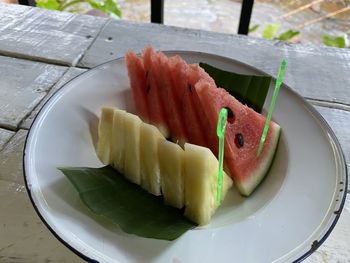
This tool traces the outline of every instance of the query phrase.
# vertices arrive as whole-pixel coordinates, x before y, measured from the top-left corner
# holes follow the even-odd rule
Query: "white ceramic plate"
[[[284,85],[281,89],[274,114],[274,119],[282,128],[282,134],[278,150],[272,167],[267,177],[251,197],[243,199],[234,189],[230,192],[223,205],[214,216],[210,225],[189,231],[173,242],[142,238],[121,232],[118,228],[91,213],[81,202],[76,191],[63,174],[55,168],[59,166],[82,166],[97,167],[102,166],[94,151],[94,143],[98,115],[102,105],[111,105],[133,111],[133,105],[124,61],[121,59],[110,62],[88,71],[68,83],[49,100],[40,112],[30,130],[25,146],[24,167],[26,183],[30,197],[37,212],[55,236],[71,249],[85,259],[101,262],[170,262],[174,263],[205,262],[269,262],[300,261],[313,252],[327,237],[336,223],[344,203],[347,183],[347,175],[343,155],[334,134],[319,114],[304,100]],[[262,73],[257,70],[233,60],[208,54],[188,52],[177,52],[188,62],[206,62],[224,69],[245,73]]]

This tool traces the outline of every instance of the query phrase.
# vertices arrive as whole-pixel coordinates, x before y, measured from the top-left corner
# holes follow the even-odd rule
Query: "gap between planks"
[[[79,66],[81,61],[83,60],[87,52],[88,52],[95,42],[99,37],[101,33],[106,27],[110,22],[111,20],[110,18],[105,21],[105,22],[100,28],[94,39],[92,40],[90,44],[85,50],[78,60],[77,61],[75,67],[85,69],[90,69],[87,67]]]
[[[98,38],[103,29],[104,29],[111,19],[107,19],[104,23],[99,29],[97,34],[96,34],[94,38],[89,45],[84,51],[81,55],[82,56],[78,57],[74,66],[71,63],[63,61],[48,58],[44,58],[31,55],[21,54],[13,52],[1,50],[0,55],[2,56],[14,58],[19,59],[26,60],[34,62],[38,62],[52,65],[61,66],[74,67],[78,68],[87,69],[87,67],[83,67],[79,66],[80,61],[82,60],[87,52]]]

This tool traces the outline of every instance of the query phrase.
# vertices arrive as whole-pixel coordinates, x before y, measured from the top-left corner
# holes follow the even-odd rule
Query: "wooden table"
[[[0,262],[82,262],[79,258],[56,239],[43,224],[35,212],[30,202],[24,185],[22,169],[22,157],[24,141],[31,123],[39,109],[52,93],[73,77],[99,64],[121,56],[130,48],[139,51],[147,44],[152,44],[155,48],[165,50],[191,50],[218,54],[238,60],[258,68],[272,75],[276,76],[276,67],[281,57],[287,58],[289,66],[284,80],[289,86],[307,99],[323,116],[335,132],[343,149],[348,167],[350,162],[350,50],[301,45],[292,45],[277,41],[269,41],[243,36],[222,34],[151,24],[142,24],[68,13],[55,12],[21,6],[0,4],[0,212]],[[350,262],[350,202],[348,198],[339,221],[328,239],[306,262]]]

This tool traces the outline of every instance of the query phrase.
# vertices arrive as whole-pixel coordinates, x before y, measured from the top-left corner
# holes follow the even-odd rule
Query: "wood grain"
[[[27,116],[46,94],[49,89],[54,85],[67,69],[66,67],[45,64],[31,61],[0,56],[0,77],[1,81],[0,96],[0,127],[16,130],[23,118]]]
[[[40,102],[25,120],[20,124],[20,128],[23,129],[29,129],[35,117],[39,111],[42,107],[53,94],[65,84],[70,80],[77,76],[78,75],[86,71],[86,69],[83,69],[72,67],[68,69],[68,70],[50,90],[46,96]]]
[[[22,161],[24,145],[27,134],[27,130],[19,130],[9,141],[5,146],[0,152],[0,180],[4,180],[10,182],[16,183],[24,186],[23,172]]]
[[[0,238],[0,262],[27,262],[31,263],[42,262],[84,262],[79,257],[69,250],[52,235],[37,215],[30,201],[24,185],[23,172],[22,165],[23,149],[27,131],[23,130],[19,130],[10,140],[2,151],[0,151],[0,201],[0,223],[1,221],[0,229],[1,237],[7,238]]]
[[[1,235],[0,242],[0,262],[7,263],[15,263],[60,262],[66,262],[79,263],[84,261],[69,250],[52,235],[37,215],[28,197],[25,186],[22,184],[0,180],[0,210],[2,211],[0,214],[0,231]]]
[[[1,150],[14,134],[14,132],[12,131],[7,130],[3,129],[0,128],[0,152]]]
[[[12,5],[0,4],[0,54],[9,55],[13,57],[18,57],[65,65],[76,65],[76,64],[93,41],[96,36],[107,20],[104,18],[99,18],[84,15],[65,12],[50,11],[45,9],[33,8],[20,5]]]

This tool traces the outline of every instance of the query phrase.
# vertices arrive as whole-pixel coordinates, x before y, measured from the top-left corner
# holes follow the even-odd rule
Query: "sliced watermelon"
[[[145,122],[149,122],[149,111],[146,99],[147,99],[146,94],[147,96],[146,89],[146,73],[144,68],[143,61],[139,58],[138,58],[136,54],[130,50],[125,55],[126,66],[128,70],[128,74],[133,97],[135,103],[136,111],[139,115]]]
[[[194,101],[191,96],[192,88],[189,81],[189,76],[191,76],[188,64],[182,59],[178,56],[170,58],[171,76],[174,82],[175,95],[174,97],[179,109],[180,109],[181,113],[183,129],[185,130],[187,139],[191,143],[203,146],[207,146],[203,128],[200,122],[200,113],[196,109],[196,105]]]
[[[194,109],[196,109],[195,113],[196,115],[197,121],[200,127],[200,129],[204,137],[206,143],[201,146],[209,147],[212,151],[212,152],[216,154],[218,145],[216,142],[217,138],[216,133],[216,129],[212,130],[208,129],[210,124],[207,117],[204,113],[203,115],[202,106],[196,90],[194,87],[198,81],[203,80],[207,81],[212,87],[216,88],[214,80],[201,68],[200,68],[198,64],[189,64],[187,70],[187,78],[189,83],[189,87],[190,87],[187,91],[191,99]]]
[[[172,141],[177,142],[182,146],[186,140],[186,134],[182,124],[181,109],[179,104],[179,100],[175,100],[174,98],[176,95],[176,89],[178,89],[173,78],[171,78],[171,69],[169,64],[169,60],[161,51],[156,53],[159,63],[159,93],[161,96],[163,102],[166,102],[163,108],[164,110],[164,114],[166,117],[167,123],[171,132]]]
[[[188,65],[183,59],[178,56],[168,58],[161,53],[155,53],[151,47],[147,47],[143,53],[143,63],[146,76],[146,100],[150,123],[158,127],[164,135],[168,137],[168,130],[175,141],[183,139],[187,142],[207,147],[217,156],[218,152],[218,140],[216,134],[216,128],[219,112],[222,107],[227,107],[229,111],[228,121],[225,138],[225,152],[224,159],[225,170],[234,180],[237,187],[241,194],[248,196],[264,178],[272,162],[278,142],[280,132],[280,128],[276,123],[271,122],[263,150],[257,159],[256,154],[265,121],[265,117],[239,102],[225,90],[217,87],[213,79],[202,69],[197,65]]]
[[[146,93],[147,103],[149,111],[149,117],[150,123],[156,126],[166,138],[169,136],[169,132],[165,113],[163,108],[164,98],[162,98],[159,91],[162,87],[159,86],[160,71],[159,70],[159,61],[152,47],[149,46],[143,50],[143,58],[144,66],[146,73]]]
[[[200,80],[205,80],[211,84],[215,85],[215,81],[212,79],[208,73],[203,70],[198,64],[189,64],[188,66],[189,71],[188,78],[189,83],[193,86]]]
[[[224,155],[225,171],[233,178],[238,189],[244,195],[249,196],[256,187],[262,180],[266,174],[272,162],[278,143],[280,132],[280,126],[274,122],[271,121],[262,153],[257,158],[256,155],[266,118],[263,115],[259,114],[247,106],[243,105],[225,90],[221,88],[216,88],[210,83],[204,80],[200,80],[195,87],[202,104],[202,109],[208,117],[210,121],[210,130],[215,130],[217,123],[220,109],[224,107],[228,109],[228,122],[226,127],[225,140],[225,151]]]

